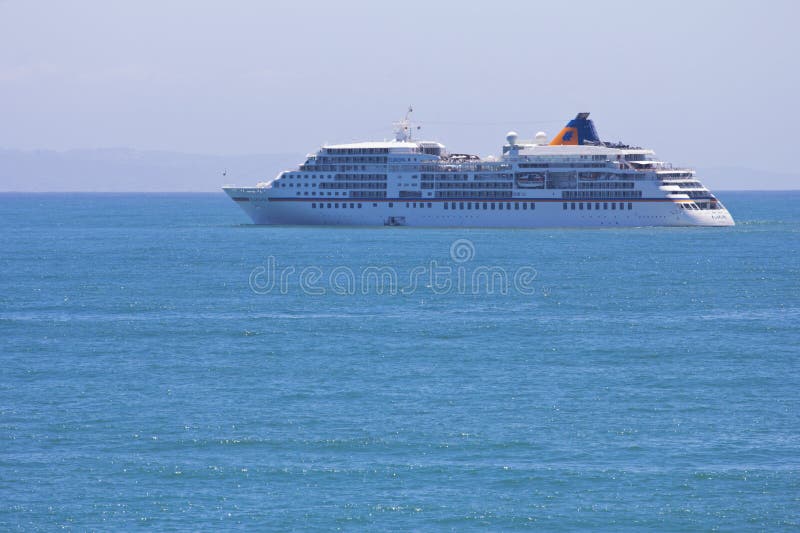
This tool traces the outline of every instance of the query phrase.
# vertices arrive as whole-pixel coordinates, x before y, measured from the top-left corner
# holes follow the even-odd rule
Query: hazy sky
[[[412,103],[424,137],[439,139],[454,151],[496,154],[507,130],[516,129],[524,139],[543,129],[551,136],[578,111],[590,111],[602,138],[650,146],[667,159],[696,166],[738,166],[796,174],[800,83],[798,70],[800,2],[784,1],[553,2],[513,1],[294,2],[100,1],[0,0],[0,148],[51,149],[126,147],[206,154],[307,153],[323,143],[391,136],[390,125]]]

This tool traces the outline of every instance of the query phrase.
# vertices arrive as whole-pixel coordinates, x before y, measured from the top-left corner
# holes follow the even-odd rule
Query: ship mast
[[[399,142],[412,142],[412,133],[413,129],[419,130],[420,126],[413,127],[409,119],[414,108],[410,105],[403,119],[393,123],[394,128],[395,140]]]

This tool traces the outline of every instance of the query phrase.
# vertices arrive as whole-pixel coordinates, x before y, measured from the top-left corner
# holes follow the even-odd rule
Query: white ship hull
[[[404,199],[386,200],[331,199],[325,198],[320,200],[281,198],[269,198],[268,189],[261,191],[255,188],[224,188],[225,192],[239,205],[256,225],[382,226],[391,225],[417,227],[487,227],[510,228],[573,227],[707,226],[734,226],[734,220],[726,209],[704,210],[684,210],[675,201],[664,199],[643,199],[617,202],[576,202],[575,210],[571,208],[573,202],[567,202],[567,209],[563,208],[564,201],[548,199],[512,199],[504,201],[476,202],[469,200],[439,200],[408,202]],[[591,203],[592,210],[585,208]],[[485,202],[488,209],[482,209]]]

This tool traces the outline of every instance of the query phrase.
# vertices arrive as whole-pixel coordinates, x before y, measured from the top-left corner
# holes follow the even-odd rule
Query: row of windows
[[[704,199],[709,198],[709,193],[706,189],[701,191],[686,191],[682,194],[685,194],[694,199]]]
[[[384,191],[350,190],[350,196],[364,198],[386,198],[386,192]],[[319,192],[319,196],[340,196],[339,190],[334,193],[328,192]],[[309,192],[306,191],[302,193],[297,191],[296,196],[309,196]],[[347,191],[342,191],[341,196],[348,196]],[[317,191],[312,191],[310,195],[313,196],[317,196]]]
[[[321,203],[317,204],[316,202],[311,204],[312,209],[321,208],[319,209],[325,208],[326,204],[328,209],[333,208],[343,208],[343,209],[348,207],[348,203],[326,203],[328,204]],[[358,209],[362,208],[362,203],[350,203],[349,205],[350,209],[358,208]],[[376,204],[372,204],[375,206]]]
[[[602,204],[599,202],[594,202],[594,210],[600,210],[602,205],[602,210],[608,210],[610,205],[610,210],[617,210],[617,202],[603,202]],[[578,210],[584,210],[584,204],[586,210],[592,210],[592,202],[585,203],[581,202],[577,204]],[[574,202],[569,203],[565,202],[562,205],[563,210],[567,210],[569,205],[569,209],[574,210],[576,209],[576,203]],[[626,204],[623,202],[618,202],[619,210],[624,210]],[[632,209],[632,203],[628,201],[627,206],[628,211]]]
[[[509,198],[512,196],[512,191],[436,191],[436,197],[439,198]]]
[[[620,182],[585,182],[579,183],[579,188],[584,189],[633,189],[635,185],[635,182],[625,181]]]
[[[372,154],[384,154],[389,153],[389,147],[383,148],[330,148],[324,149],[324,153],[332,155],[349,155]]]
[[[335,175],[315,174],[285,173],[282,177],[280,181],[297,179],[298,180],[302,179],[306,180],[309,179],[316,180],[318,176],[320,179],[331,178],[338,181],[387,181],[387,174],[361,173],[357,174],[339,173]]]
[[[386,198],[386,191],[351,191],[351,197],[356,198]]]
[[[448,210],[521,210],[534,210],[537,205],[533,202],[443,202],[443,209]],[[590,202],[564,202],[562,206],[563,210],[626,210],[632,210],[633,206],[632,202],[598,202],[594,203]],[[348,208],[348,203],[321,203],[311,203],[311,208]],[[433,204],[429,202],[405,202],[405,208],[432,208]],[[362,208],[362,203],[349,203],[349,209]],[[697,209],[693,204],[678,204],[682,207]],[[394,203],[390,202],[387,207],[393,207]],[[378,203],[373,203],[372,207],[377,207]]]
[[[597,198],[601,199],[624,198],[642,198],[642,191],[635,191],[562,191],[562,199],[577,200],[583,199],[586,200],[591,200]]]
[[[343,202],[341,203],[336,202],[332,203],[320,203],[311,203],[312,209],[335,208],[341,208],[343,209],[348,208],[348,203]],[[405,208],[432,208],[433,204],[430,202],[405,202]],[[352,209],[356,208],[361,209],[362,207],[362,203],[349,203],[349,208]],[[388,207],[393,207],[394,203],[389,203]],[[372,206],[377,207],[378,203],[373,203]]]
[[[421,173],[421,179],[423,182],[428,181],[444,181],[448,182],[453,181],[467,181],[470,175],[466,174],[452,173],[441,174]],[[510,180],[515,176],[513,174],[505,172],[494,172],[492,173],[482,173],[474,174],[473,178],[478,181],[485,180],[495,180],[499,179]]]
[[[441,174],[421,173],[421,180],[424,181],[442,180],[443,181],[466,181],[468,178],[468,174],[454,174],[450,173],[446,174]]]
[[[509,189],[513,188],[513,182],[469,182],[467,183],[435,183],[435,189]],[[432,184],[428,183],[423,183],[422,188],[430,189]]]
[[[423,172],[433,172],[438,173],[445,172],[449,173],[470,172],[501,172],[511,170],[511,165],[506,163],[490,163],[486,162],[476,163],[470,162],[466,163],[420,164],[419,169]]]
[[[551,162],[547,163],[519,163],[519,168],[602,168],[607,166],[606,162],[598,163],[592,163],[564,162],[562,163]]]
[[[672,172],[660,172],[658,176],[662,179],[690,178],[694,177],[693,176],[692,172],[688,171],[674,171]]]
[[[334,175],[330,174],[320,174],[319,179],[332,178],[337,181],[386,181],[386,174],[338,174]],[[302,179],[306,180],[308,179],[317,180],[317,174],[293,174],[287,173],[282,176],[280,181],[297,179],[298,180]]]
[[[299,166],[299,171],[322,172],[351,171],[354,170],[366,170],[367,165],[347,165],[325,164],[318,164],[314,165],[310,164],[304,164]]]
[[[468,210],[474,209],[479,210],[482,208],[484,210],[504,210],[502,209],[512,210],[512,204],[514,210],[520,210],[520,204],[523,210],[531,209],[531,210],[535,209],[535,203],[529,202],[505,202],[482,202],[484,203],[476,202],[450,202],[448,208],[448,202],[444,202],[444,209],[458,209],[462,210],[466,208]]]
[[[484,173],[485,174],[475,174],[474,179],[479,181],[500,179],[507,180],[513,180],[513,174],[509,173],[492,173],[488,174]]]
[[[676,204],[684,209],[705,210],[709,209],[712,210],[724,209],[721,203],[717,202],[716,199],[711,199],[711,202],[701,202],[689,204],[687,203],[682,203]]]
[[[701,183],[697,181],[693,181],[673,183],[665,181],[661,184],[666,185],[678,186],[680,188],[701,188],[703,187]]]
[[[333,178],[337,181],[387,181],[387,174],[338,174]]]
[[[619,179],[619,173],[590,172],[576,172],[578,179],[591,180],[598,180],[605,179],[610,180]],[[629,177],[630,176],[624,176]]]
[[[444,202],[442,207],[446,210],[505,210],[535,210],[536,204],[532,202],[463,202]],[[348,208],[348,203],[343,202],[327,203],[311,203],[312,209],[335,208]],[[405,208],[432,208],[433,204],[430,202],[405,202]],[[362,208],[362,203],[349,203],[349,209]],[[393,207],[394,203],[389,203],[388,207]],[[373,203],[372,206],[377,207],[378,203]]]
[[[316,158],[317,162],[322,164],[349,163],[358,163],[383,164],[387,163],[387,157],[383,156],[383,157],[374,156],[370,157],[328,157],[320,156]],[[313,160],[309,160],[307,164],[313,164]]]
[[[388,185],[384,182],[323,182],[318,185],[322,189],[386,189]]]

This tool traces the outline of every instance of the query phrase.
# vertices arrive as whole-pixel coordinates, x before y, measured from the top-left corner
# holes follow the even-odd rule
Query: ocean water
[[[225,195],[0,195],[0,530],[121,530],[144,525],[166,530],[252,529],[297,530],[632,530],[797,530],[800,520],[800,193],[720,193],[739,224],[733,228],[542,230],[254,227]]]

